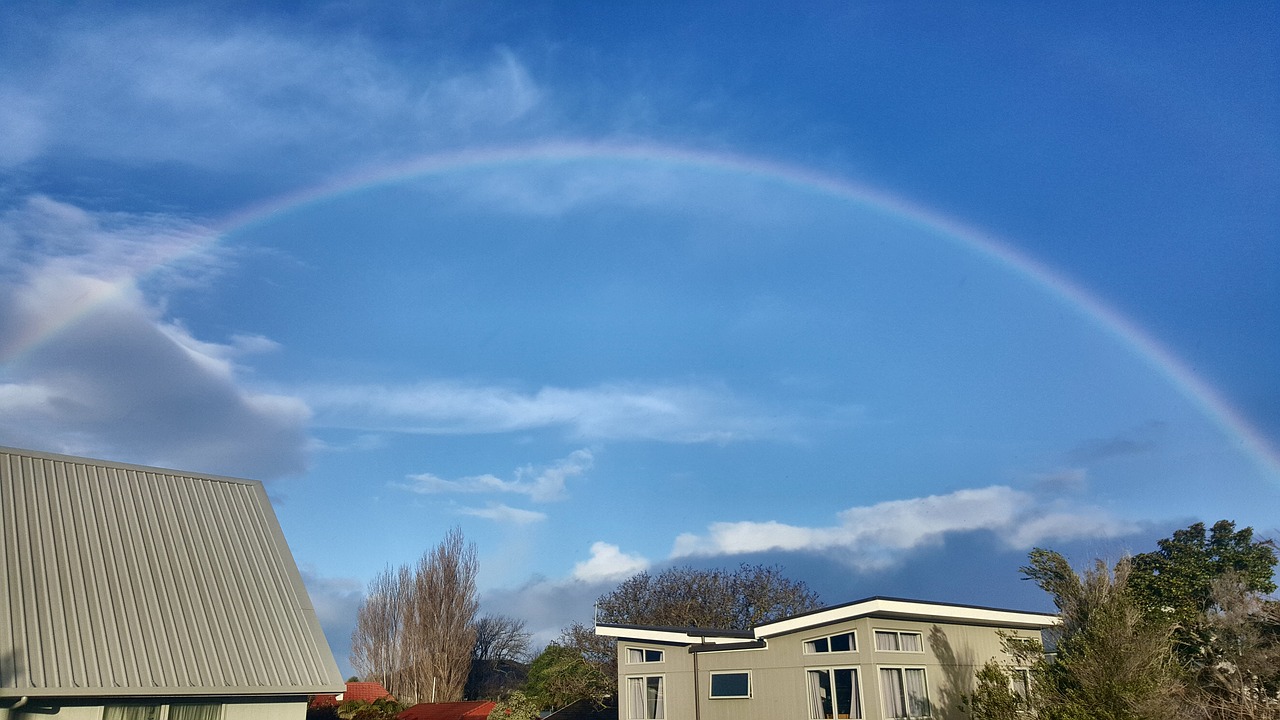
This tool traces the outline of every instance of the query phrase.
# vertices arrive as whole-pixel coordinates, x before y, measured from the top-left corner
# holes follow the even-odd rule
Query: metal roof
[[[266,695],[341,692],[345,687],[263,487],[257,482],[0,447],[0,697]]]

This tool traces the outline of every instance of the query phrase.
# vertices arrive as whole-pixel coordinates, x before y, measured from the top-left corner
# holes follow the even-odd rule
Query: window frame
[[[835,654],[854,653],[858,652],[857,631],[851,628],[849,631],[836,633],[808,638],[802,641],[802,653],[806,655],[828,655]],[[830,644],[831,638],[849,636],[851,646],[851,650],[830,650]],[[816,645],[816,643],[823,640],[827,641],[828,650],[809,649],[811,645]]]
[[[924,635],[921,631],[892,629],[888,628],[879,628],[872,631],[872,638],[874,647],[876,652],[915,653],[925,653],[925,648]],[[878,636],[882,634],[891,634],[895,636],[897,649],[880,649],[878,641]],[[903,635],[910,635],[919,638],[919,650],[910,650],[902,649],[902,644],[901,640]]]
[[[750,669],[742,670],[725,670],[709,671],[708,684],[708,698],[717,700],[728,699],[748,699],[752,698],[753,686]],[[714,678],[721,675],[742,675],[746,677],[747,683],[747,690],[745,695],[716,695],[714,692]]]
[[[665,662],[665,650],[657,648],[651,648],[640,646],[628,646],[625,648],[626,664],[631,665],[640,665],[660,663]],[[640,653],[641,659],[637,661],[631,660],[631,653],[633,650]],[[654,660],[647,659],[649,653],[658,653],[658,659]]]
[[[660,674],[640,675],[626,675],[627,684],[627,691],[626,704],[628,720],[665,720],[666,696],[666,686],[665,673]],[[647,688],[649,679],[657,679],[659,683],[658,695],[660,702],[660,713],[651,718],[647,716],[647,703],[644,714],[640,717],[636,717],[631,714],[632,708],[630,685],[632,680],[640,680],[643,687]]]
[[[877,665],[877,678],[881,709],[881,716],[886,720],[917,720],[934,717],[933,708],[933,701],[930,695],[928,683],[927,668],[921,665]],[[895,671],[899,674],[899,684],[902,690],[902,694],[899,698],[907,715],[890,715],[886,700],[881,672],[886,670]],[[924,700],[927,712],[922,715],[911,715],[911,704],[906,685],[906,671],[920,671],[924,693]]]
[[[853,679],[854,692],[851,698],[851,711],[857,710],[850,713],[849,720],[862,720],[866,717],[861,667],[857,665],[834,665],[818,667],[805,667],[804,684],[807,700],[809,720],[826,720],[815,705],[815,697],[811,687],[811,673],[826,673],[832,692],[832,718],[839,718],[838,703],[834,689],[836,685],[834,673],[838,671],[851,671]]]

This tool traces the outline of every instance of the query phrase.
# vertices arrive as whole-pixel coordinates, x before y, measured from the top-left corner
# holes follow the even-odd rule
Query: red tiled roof
[[[314,696],[308,705],[313,708],[336,706],[348,700],[361,700],[369,702],[390,696],[389,692],[377,682],[347,682],[345,691],[342,695],[340,700],[337,694],[319,694]]]
[[[492,701],[472,701],[468,702],[432,703],[422,703],[411,707],[402,712],[397,716],[398,720],[484,720],[497,704]]]

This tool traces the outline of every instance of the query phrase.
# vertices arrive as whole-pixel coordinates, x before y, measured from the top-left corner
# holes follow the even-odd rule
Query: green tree
[[[599,665],[587,661],[580,650],[552,643],[531,663],[524,693],[540,709],[559,709],[579,700],[589,700],[602,705],[604,699],[612,695],[615,688],[615,679],[612,673],[606,673]]]
[[[1236,529],[1233,521],[1219,520],[1207,532],[1204,523],[1196,523],[1158,542],[1158,550],[1133,557],[1128,590],[1139,606],[1151,619],[1168,623],[1173,629],[1177,652],[1184,662],[1194,662],[1210,638],[1206,618],[1215,609],[1214,581],[1230,576],[1244,591],[1266,595],[1278,589],[1272,578],[1277,561],[1274,541],[1256,540],[1252,528]]]
[[[1182,713],[1180,674],[1174,661],[1168,625],[1147,619],[1127,589],[1131,573],[1130,561],[1124,558],[1111,570],[1100,559],[1082,574],[1077,574],[1062,555],[1039,547],[1030,553],[1029,564],[1020,570],[1054,598],[1062,621],[1055,633],[1056,661],[1038,663],[1034,670],[1033,702],[1042,717],[1052,720],[1166,720]]]
[[[540,715],[540,709],[534,700],[519,690],[510,692],[497,702],[488,716],[488,720],[537,720]]]
[[[391,698],[382,698],[371,701],[359,700],[351,700],[344,702],[338,707],[337,716],[342,720],[395,720],[398,714],[405,710],[405,706]]]
[[[1025,712],[1029,709],[1027,700],[1014,691],[1012,686],[1013,680],[1008,669],[992,658],[975,675],[975,689],[972,694],[963,696],[960,708],[974,720],[1025,720]]]

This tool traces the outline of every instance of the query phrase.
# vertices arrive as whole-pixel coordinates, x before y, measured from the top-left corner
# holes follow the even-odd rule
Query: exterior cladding
[[[289,695],[341,691],[344,685],[262,485],[256,482],[0,448],[0,697],[43,697]]]

